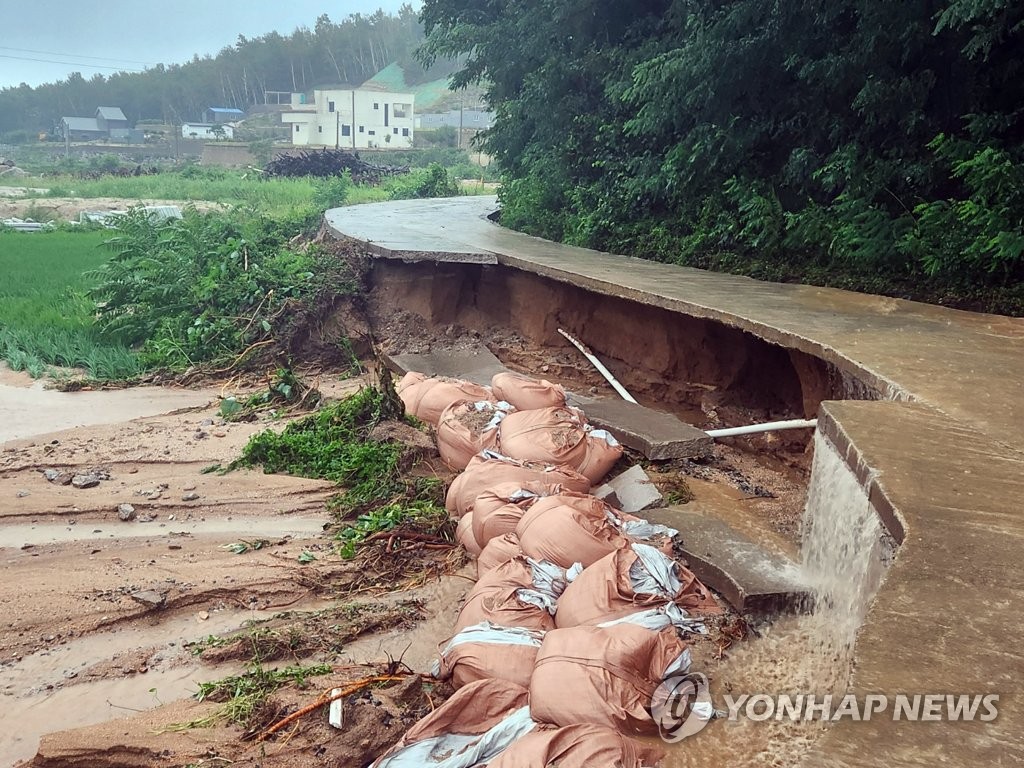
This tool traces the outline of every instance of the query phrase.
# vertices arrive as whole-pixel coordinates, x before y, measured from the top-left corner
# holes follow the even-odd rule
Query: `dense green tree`
[[[507,224],[547,237],[672,261],[751,272],[763,276],[831,281],[850,286],[926,295],[952,291],[970,299],[978,285],[996,286],[1024,305],[1024,192],[1024,46],[1024,5],[1006,0],[773,0],[651,0],[640,4],[621,0],[425,0],[422,15],[428,35],[421,54],[428,63],[440,57],[465,56],[456,83],[482,83],[499,119],[484,141],[504,169],[503,218]]]

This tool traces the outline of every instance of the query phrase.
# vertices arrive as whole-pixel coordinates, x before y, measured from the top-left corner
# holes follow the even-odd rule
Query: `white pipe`
[[[796,420],[780,421],[707,431],[707,435],[713,438],[727,437],[772,431],[792,429],[812,428],[816,427],[817,419],[809,420]]]
[[[589,349],[584,344],[562,329],[558,329],[559,333],[580,350],[624,400],[636,404],[637,402],[633,397],[614,376]]]

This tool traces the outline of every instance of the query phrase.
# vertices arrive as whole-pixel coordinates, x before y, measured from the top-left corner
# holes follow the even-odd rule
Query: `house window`
[[[335,112],[335,102],[333,101],[329,101],[328,104],[328,111],[331,113]]]
[[[323,132],[323,128],[322,126],[318,126],[318,133],[322,134]]]
[[[393,132],[396,136],[399,132],[399,131],[398,127],[395,127],[393,128]]]
[[[410,134],[410,132],[408,128],[403,128],[402,131],[402,135],[407,138]]]
[[[375,102],[374,104],[373,102],[373,109],[375,110],[379,110],[379,103]]]
[[[365,131],[365,126],[359,126],[359,133],[364,133]]]
[[[371,136],[375,135],[375,131],[371,130],[369,132],[368,130],[368,135],[372,135]]]
[[[299,124],[295,124],[294,128],[296,133],[300,131],[300,126]]]
[[[341,136],[350,136],[351,132],[351,129],[349,125],[342,125],[341,130]]]

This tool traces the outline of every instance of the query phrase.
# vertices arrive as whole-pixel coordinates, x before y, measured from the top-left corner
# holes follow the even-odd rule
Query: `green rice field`
[[[142,372],[138,356],[130,349],[100,340],[92,322],[92,304],[85,294],[91,284],[85,274],[106,262],[110,253],[101,246],[110,232],[55,230],[36,233],[0,232],[0,356],[14,370],[25,370],[35,377],[44,376],[52,367],[84,369],[90,377],[98,379],[122,379]]]

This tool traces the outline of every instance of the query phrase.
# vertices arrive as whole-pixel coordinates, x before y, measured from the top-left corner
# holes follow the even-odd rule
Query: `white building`
[[[357,89],[353,90],[315,90],[312,104],[306,103],[302,94],[293,94],[291,111],[282,113],[282,121],[290,126],[291,144],[299,146],[307,145],[359,149],[408,149],[413,147],[414,129],[414,94]]]
[[[203,123],[183,123],[181,127],[181,134],[183,138],[204,139],[233,139],[233,126],[225,124]],[[219,127],[220,131],[213,130]]]

